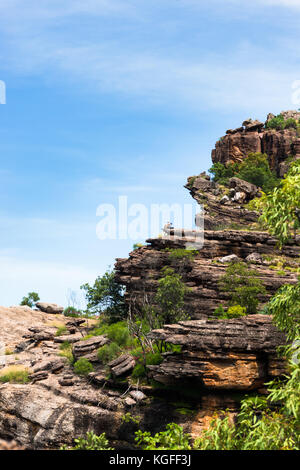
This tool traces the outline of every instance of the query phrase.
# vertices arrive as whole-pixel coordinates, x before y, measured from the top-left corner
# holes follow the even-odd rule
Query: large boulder
[[[37,302],[36,305],[37,308],[43,312],[51,314],[62,314],[64,310],[64,307],[60,306],[59,305],[55,303],[43,302]]]
[[[258,187],[253,184],[236,177],[232,177],[231,179],[230,177],[229,183],[230,187],[235,189],[235,192],[244,193],[248,199],[251,199],[257,196],[259,192]]]

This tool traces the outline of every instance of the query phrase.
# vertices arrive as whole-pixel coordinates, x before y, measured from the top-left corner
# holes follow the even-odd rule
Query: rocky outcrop
[[[260,190],[254,185],[235,177],[231,178],[229,182],[230,187],[224,191],[224,188],[217,183],[201,176],[195,177],[189,177],[185,186],[189,191],[192,197],[203,207],[204,221],[204,226],[205,230],[213,230],[236,225],[241,227],[250,226],[256,223],[258,219],[258,213],[247,208],[246,204],[252,199],[261,195]]]
[[[77,342],[73,347],[73,354],[76,360],[83,357],[93,362],[98,360],[97,356],[97,352],[99,348],[103,346],[109,342],[109,340],[106,336],[100,335],[102,336],[95,336],[88,339]]]
[[[262,122],[249,120],[243,122],[242,127],[228,130],[225,135],[217,142],[215,148],[212,152],[212,159],[213,163],[219,162],[224,164],[240,162],[251,153],[259,152],[268,154],[271,168],[276,171],[278,176],[282,176],[286,170],[285,162],[291,155],[296,158],[300,158],[300,140],[296,129],[290,128],[281,130],[267,129]],[[287,111],[281,113],[285,120],[292,118],[293,119],[299,120],[299,112],[295,111]],[[267,122],[275,115],[269,115]]]
[[[182,352],[178,354],[168,354],[159,366],[149,366],[153,379],[166,384],[182,383],[193,378],[200,388],[208,390],[251,390],[261,388],[268,379],[284,372],[284,361],[278,359],[276,352],[277,348],[285,343],[285,336],[277,330],[269,316],[261,315],[254,315],[231,320],[205,320],[181,322],[177,325],[167,325],[161,330],[152,331],[151,335],[153,339],[165,341],[174,344],[182,345]]]
[[[51,314],[62,314],[64,309],[64,307],[60,306],[55,303],[43,302],[37,302],[36,305],[37,308],[43,312]]]
[[[195,438],[217,410],[227,408],[233,412],[238,409],[240,397],[234,396],[233,391],[261,390],[265,378],[282,376],[285,366],[275,355],[276,346],[285,342],[284,336],[273,327],[269,317],[257,315],[240,320],[218,321],[189,321],[167,326],[152,332],[152,337],[183,346],[180,354],[166,354],[163,362],[158,366],[150,367],[152,376],[166,385],[161,389],[134,385],[129,378],[124,378],[136,363],[130,355],[124,355],[109,364],[111,370],[118,380],[107,377],[107,369],[100,361],[94,363],[95,370],[86,377],[76,375],[66,358],[60,357],[60,351],[53,352],[57,345],[54,340],[42,339],[30,349],[19,353],[17,357],[10,355],[10,364],[22,364],[31,369],[30,384],[0,384],[0,437],[8,442],[15,440],[17,445],[30,449],[58,449],[64,444],[71,445],[75,437],[85,436],[86,432],[91,430],[98,434],[105,432],[112,445],[119,449],[133,448],[136,425],[125,423],[122,416],[128,412],[139,420],[139,429],[157,432],[170,422],[176,422]],[[84,326],[80,326],[83,334],[87,332]],[[25,330],[25,336],[34,333]],[[93,344],[97,343],[97,337],[93,337]],[[187,406],[188,415],[182,407]],[[30,329],[34,328],[32,319]],[[11,347],[14,341],[6,345]]]
[[[127,259],[118,259],[115,266],[117,278],[120,283],[126,286],[126,296],[129,301],[133,299],[138,302],[142,303],[146,292],[148,296],[156,292],[162,268],[168,265],[175,267],[180,272],[185,283],[190,289],[186,296],[185,309],[191,319],[200,319],[209,317],[217,306],[226,302],[229,296],[219,291],[218,280],[224,274],[230,260],[219,260],[223,257],[234,255],[244,262],[248,256],[249,267],[253,262],[253,269],[257,270],[260,278],[267,290],[267,297],[260,298],[262,303],[266,302],[269,296],[273,295],[278,288],[284,284],[297,282],[297,273],[287,269],[284,273],[270,268],[272,261],[264,261],[258,263],[259,257],[276,256],[283,256],[286,263],[296,271],[297,263],[297,258],[300,254],[300,245],[286,245],[281,252],[276,248],[276,240],[264,232],[230,231],[205,231],[204,246],[194,257],[191,261],[177,259],[175,265],[170,257],[168,249],[184,248],[188,239],[175,237],[173,240],[161,238],[152,239],[148,240],[149,245],[133,251]],[[252,259],[255,252],[255,260]]]

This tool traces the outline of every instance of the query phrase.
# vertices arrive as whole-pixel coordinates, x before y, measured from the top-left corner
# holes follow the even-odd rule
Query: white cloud
[[[41,77],[54,85],[59,81],[65,84],[74,84],[84,92],[120,94],[137,99],[141,103],[169,106],[188,106],[194,110],[213,109],[225,110],[229,107],[240,110],[244,109],[262,112],[271,107],[276,109],[291,106],[291,83],[297,78],[293,69],[284,56],[280,56],[280,65],[277,56],[262,46],[260,50],[250,45],[245,49],[239,44],[233,45],[230,54],[213,54],[208,48],[204,55],[177,53],[165,46],[151,47],[143,46],[134,34],[135,28],[141,28],[146,20],[147,7],[151,10],[151,21],[156,22],[160,3],[149,4],[142,0],[136,1],[92,0],[86,1],[30,0],[25,9],[22,0],[5,0],[0,5],[0,24],[6,35],[8,49],[1,63],[5,68]],[[105,21],[100,20],[96,35],[90,36],[87,26],[81,30],[81,24],[71,22],[80,19],[83,14],[88,22],[105,15],[119,19],[112,30],[115,34],[105,32]],[[299,7],[299,1],[286,0],[256,0],[255,4]],[[174,8],[186,8],[200,3],[186,0],[178,3]],[[211,9],[216,8],[221,2],[217,0],[212,0]],[[236,0],[231,0],[230,4],[242,4]],[[134,23],[125,24],[129,17]],[[166,20],[164,16],[161,20],[161,27]],[[171,4],[167,0],[163,5]]]
[[[63,2],[46,0],[41,4],[34,0],[25,9],[22,2],[9,0],[1,4],[0,12],[4,15],[1,21],[11,47],[11,53],[7,53],[7,61],[2,64],[15,69],[20,73],[28,73],[32,75],[42,75],[47,80],[55,81],[58,77],[65,82],[72,82],[82,87],[83,92],[87,88],[97,93],[118,93],[129,96],[138,96],[140,100],[163,105],[180,105],[191,106],[195,109],[204,108],[224,109],[230,106],[234,108],[261,108],[271,104],[275,107],[280,106],[290,98],[290,84],[295,78],[289,70],[281,71],[266,57],[264,63],[259,67],[255,50],[248,50],[249,60],[245,60],[246,56],[241,55],[238,43],[232,51],[230,62],[220,54],[212,56],[208,50],[205,56],[185,59],[183,55],[169,55],[168,49],[146,50],[140,49],[136,41],[122,41],[123,36],[112,38],[101,34],[101,22],[98,39],[89,40],[86,30],[79,32],[78,36],[64,31],[65,21],[86,13],[90,21],[94,15],[120,13],[123,20],[124,9],[132,13],[139,8],[137,2],[93,1],[84,2],[71,0]],[[8,23],[6,16],[13,20]],[[142,1],[140,9],[146,5]]]
[[[300,4],[299,0],[259,0],[261,4],[262,3],[263,3],[267,5],[275,5],[287,7],[293,7],[300,8]]]

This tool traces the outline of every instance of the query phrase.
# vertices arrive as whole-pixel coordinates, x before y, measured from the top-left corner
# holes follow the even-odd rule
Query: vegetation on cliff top
[[[241,163],[230,163],[225,166],[225,165],[219,162],[213,164],[209,171],[213,176],[214,181],[223,184],[227,185],[231,177],[237,177],[259,187],[265,192],[270,192],[279,184],[279,180],[270,168],[267,154],[257,153],[250,153]]]

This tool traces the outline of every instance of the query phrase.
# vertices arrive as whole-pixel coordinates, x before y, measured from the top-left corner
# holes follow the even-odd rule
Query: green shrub
[[[66,333],[67,333],[68,330],[67,330],[66,326],[62,326],[58,328],[56,332],[55,336],[60,336]]]
[[[228,180],[236,174],[238,168],[238,164],[236,163],[232,164],[230,163],[225,166],[225,165],[219,162],[215,162],[212,166],[208,171],[212,174],[213,178],[214,181],[219,183],[220,184],[227,184]]]
[[[61,447],[61,450],[98,450],[96,451],[103,450],[114,450],[114,448],[109,447],[109,442],[106,437],[106,433],[102,433],[99,437],[93,432],[87,432],[86,437],[87,438],[82,438],[82,437],[74,440],[75,444],[74,448],[69,448],[66,446]]]
[[[229,307],[226,313],[227,313],[227,318],[231,319],[232,318],[238,318],[246,315],[246,308],[241,306],[242,305],[235,305]]]
[[[192,261],[197,254],[198,254],[198,250],[189,250],[184,248],[180,248],[174,249],[166,248],[166,250],[169,254],[168,258],[172,261],[176,261],[180,260],[185,259]]]
[[[259,302],[259,295],[265,295],[267,291],[258,277],[258,272],[247,267],[246,263],[240,262],[236,263],[230,263],[226,271],[225,275],[220,278],[219,285],[220,290],[230,295],[229,306],[239,305],[246,308],[247,315],[256,313]]]
[[[68,341],[64,341],[59,347],[60,351],[59,355],[63,357],[66,357],[71,365],[74,363],[74,357],[72,351],[72,345]]]
[[[250,153],[238,166],[238,170],[236,173],[236,177],[246,181],[255,185],[258,187],[262,188],[263,191],[267,193],[271,191],[279,184],[280,180],[276,176],[271,170],[269,164],[268,157],[266,154],[256,153]]]
[[[158,283],[158,289],[155,297],[155,301],[158,307],[158,327],[170,323],[175,323],[181,320],[184,320],[188,318],[187,314],[184,311],[184,300],[185,296],[189,290],[182,281],[182,277],[171,268],[166,267],[162,269],[162,276]]]
[[[128,413],[124,413],[126,414],[122,416],[122,421],[125,423],[132,423],[136,425],[138,425],[140,422],[140,417],[133,417],[131,413],[127,412]]]
[[[65,308],[63,312],[63,315],[67,317],[79,317],[83,315],[83,312],[80,310],[79,310],[72,306],[69,306]]]
[[[285,123],[285,121],[283,115],[279,114],[267,122],[265,127],[268,129],[271,129],[280,130],[284,129]]]
[[[119,356],[122,351],[118,344],[114,342],[110,342],[112,343],[107,344],[98,349],[97,355],[99,359],[103,364],[107,364],[108,363],[117,357]]]
[[[229,164],[226,166],[219,162],[214,164],[209,171],[214,175],[214,181],[226,185],[230,178],[234,176],[260,187],[265,192],[270,192],[279,184],[279,180],[270,168],[267,154],[257,153],[251,153],[240,163]]]
[[[190,435],[183,432],[182,427],[175,423],[167,424],[165,431],[157,433],[153,436],[148,432],[143,432],[140,430],[136,432],[136,441],[138,446],[144,450],[190,450],[191,448],[189,443],[190,439]]]
[[[215,310],[214,309],[213,315],[220,318],[226,318],[226,311],[224,309],[223,305],[218,306]]]
[[[136,355],[135,357],[138,361],[132,372],[131,376],[135,379],[140,378],[146,377],[146,369],[143,362],[143,356],[142,353],[139,359]],[[159,351],[154,353],[150,352],[146,354],[146,358],[145,359],[146,365],[157,365],[161,363],[163,359],[163,358]]]
[[[233,305],[231,306],[225,311],[223,306],[221,305],[216,308],[214,312],[214,316],[218,317],[220,319],[227,319],[238,318],[246,315],[246,308],[241,306],[242,305]]]
[[[284,244],[295,238],[300,227],[300,193],[299,189],[300,185],[300,160],[297,160],[292,163],[287,174],[278,187],[277,187],[269,194],[262,197],[262,214],[259,220],[268,230],[270,234],[278,238],[278,242],[280,247]]]
[[[74,367],[74,369],[75,373],[81,376],[83,376],[87,375],[94,370],[93,366],[88,359],[84,358],[80,358],[79,360],[75,362]]]

